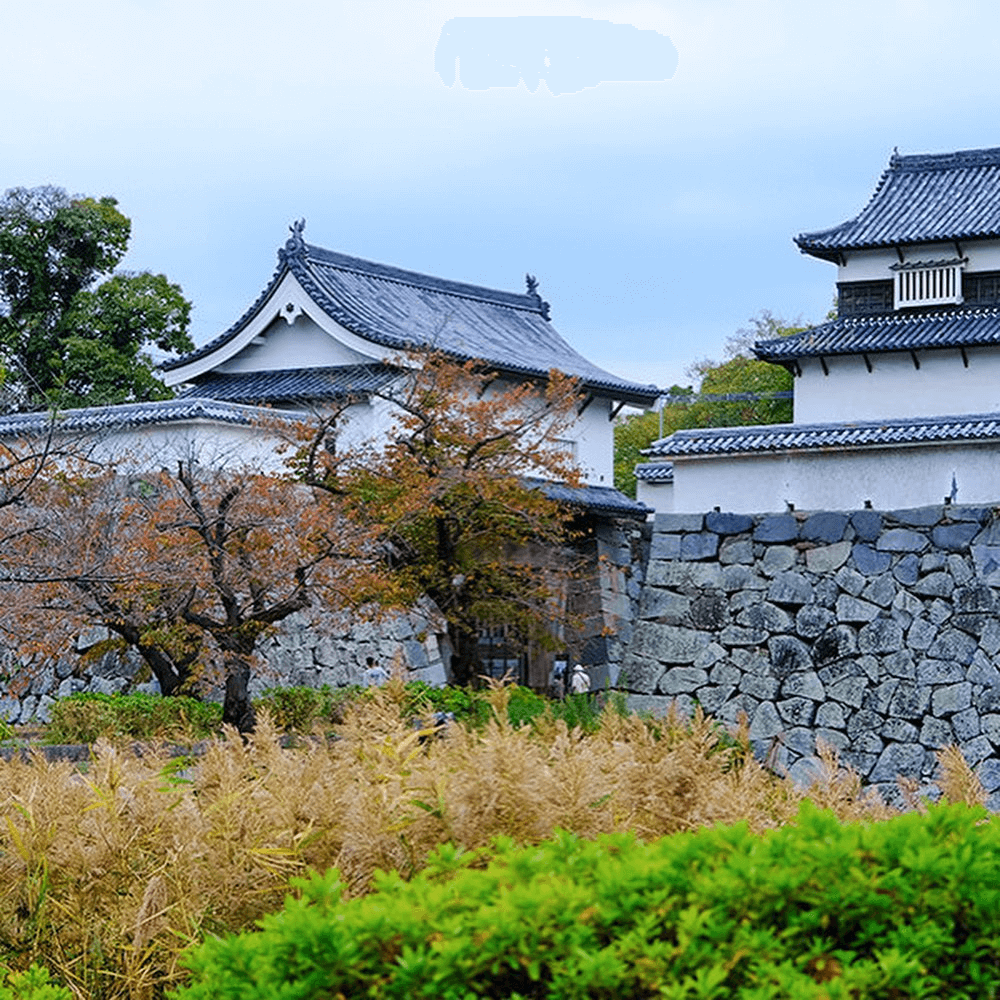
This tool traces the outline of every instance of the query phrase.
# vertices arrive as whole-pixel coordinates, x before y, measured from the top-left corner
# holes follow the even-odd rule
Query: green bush
[[[24,973],[8,972],[4,982],[0,982],[0,1000],[74,1000],[70,989],[51,983],[47,970],[34,964]]]
[[[1000,823],[978,807],[939,806],[877,824],[844,824],[806,802],[795,825],[755,836],[742,824],[671,836],[645,845],[625,834],[584,841],[566,833],[528,849],[498,841],[485,868],[483,857],[444,846],[411,882],[383,873],[374,894],[342,903],[338,872],[297,881],[300,896],[260,922],[261,931],[207,941],[187,956],[194,982],[174,995],[179,1000],[368,998],[547,998],[553,1000],[668,998],[818,998],[993,998],[1000,986]]]
[[[295,686],[268,689],[255,703],[255,708],[268,710],[279,729],[307,733],[318,725],[326,725],[342,721],[342,711],[350,701],[360,696],[364,689],[355,686],[335,689],[325,686],[318,688]]]
[[[51,743],[91,743],[100,737],[110,738],[198,740],[209,736],[220,730],[222,711],[221,705],[181,696],[164,697],[157,695],[137,693],[111,695],[83,692],[59,699],[52,707],[45,739]]]

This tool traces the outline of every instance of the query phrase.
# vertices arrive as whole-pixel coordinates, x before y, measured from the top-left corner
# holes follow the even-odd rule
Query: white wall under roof
[[[868,500],[876,510],[938,504],[951,494],[953,479],[957,487],[955,502],[962,504],[994,503],[1000,494],[1000,441],[848,450],[844,449],[774,455],[674,457],[674,488],[663,494],[664,507],[660,507],[660,493],[653,489],[644,492],[643,500],[661,509],[702,514],[717,507],[724,511],[751,513],[786,511],[789,502],[798,510],[850,510],[863,508]]]
[[[869,353],[870,373],[861,355],[837,355],[825,357],[826,375],[819,358],[800,359],[801,374],[794,382],[794,423],[819,423],[874,419],[1000,412],[1000,347],[966,348],[967,368],[959,349],[917,350],[918,370],[909,352]]]
[[[844,252],[846,263],[837,267],[837,282],[866,281],[892,279],[895,273],[890,267],[900,262],[899,256],[893,247],[867,250],[849,250]],[[967,272],[1000,270],[1000,240],[960,241],[958,245],[964,257],[968,257]],[[911,262],[950,259],[956,257],[956,244],[952,242],[941,243],[906,245],[902,246],[904,261]]]

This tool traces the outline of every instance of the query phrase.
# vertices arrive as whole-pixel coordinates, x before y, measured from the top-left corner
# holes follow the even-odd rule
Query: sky
[[[134,226],[126,268],[164,273],[194,302],[191,334],[200,345],[229,327],[265,287],[293,219],[306,218],[306,241],[364,258],[473,284],[523,292],[526,271],[536,276],[557,330],[582,354],[616,374],[661,386],[692,381],[684,372],[694,360],[722,357],[724,341],[763,309],[786,319],[819,322],[833,303],[835,268],[800,254],[791,238],[841,222],[862,209],[892,154],[1000,146],[1000,5],[971,0],[957,8],[922,0],[822,3],[811,0],[673,0],[611,3],[600,0],[300,0],[293,4],[207,0],[0,0],[4,55],[0,63],[0,188],[57,184],[73,194],[113,195]]]

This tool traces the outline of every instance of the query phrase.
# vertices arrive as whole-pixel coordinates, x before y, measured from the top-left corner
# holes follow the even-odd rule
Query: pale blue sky
[[[521,291],[526,270],[537,276],[557,329],[584,355],[621,375],[667,385],[698,357],[719,356],[725,338],[763,307],[783,316],[819,320],[831,305],[835,268],[800,255],[790,240],[797,232],[830,226],[861,210],[895,145],[905,154],[1000,145],[1000,7],[977,1],[954,7],[933,2],[665,2],[408,0],[394,4],[303,0],[288,6],[255,1],[226,5],[210,0],[36,0],[24,5],[7,1],[2,12],[0,187],[56,183],[75,193],[114,194],[134,224],[128,267],[165,272],[194,301],[193,336],[203,343],[233,322],[267,282],[292,219],[307,218],[306,240],[343,252],[463,281]],[[669,37],[677,53],[676,73],[661,82],[610,82],[553,96],[546,85],[475,89],[445,85],[435,69],[435,45],[451,18],[561,16],[609,21]]]

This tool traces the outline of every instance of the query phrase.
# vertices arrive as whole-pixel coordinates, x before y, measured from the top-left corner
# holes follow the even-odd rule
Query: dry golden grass
[[[403,715],[404,687],[394,682],[353,705],[334,743],[318,738],[297,749],[283,749],[266,716],[247,745],[233,732],[180,774],[162,752],[141,756],[101,742],[87,770],[42,759],[0,765],[0,949],[12,965],[43,961],[81,997],[154,997],[177,979],[180,950],[205,935],[243,928],[280,905],[292,874],[338,865],[353,896],[368,891],[374,870],[394,868],[407,875],[422,867],[429,852],[446,840],[471,849],[486,847],[497,833],[530,843],[564,827],[586,837],[628,829],[645,839],[709,824],[744,820],[757,831],[793,821],[804,792],[753,759],[745,730],[730,737],[700,713],[690,722],[673,716],[652,727],[638,718],[606,713],[597,733],[585,734],[554,721],[517,729],[507,721],[503,686],[491,692],[495,718],[481,732],[454,724],[444,733],[417,732]],[[827,752],[810,798],[845,819],[882,819],[892,812]],[[976,801],[983,790],[960,756],[942,756],[947,798]]]

